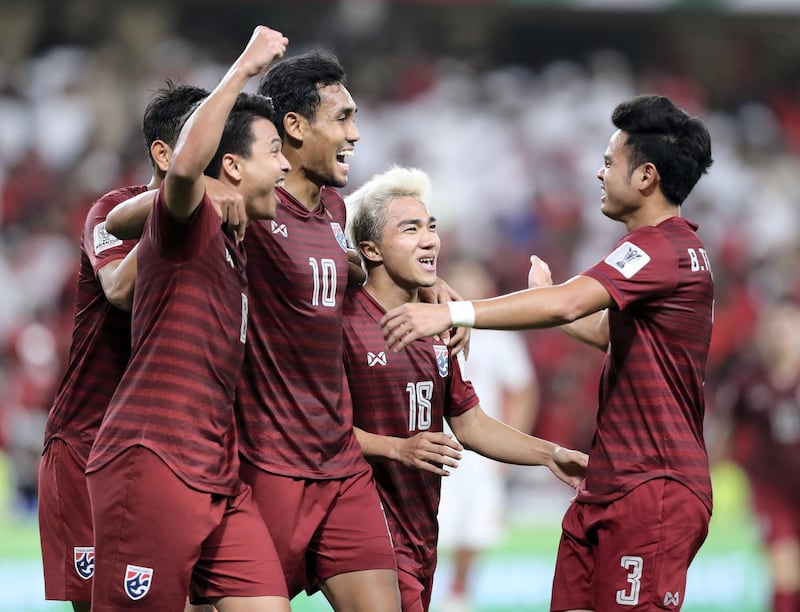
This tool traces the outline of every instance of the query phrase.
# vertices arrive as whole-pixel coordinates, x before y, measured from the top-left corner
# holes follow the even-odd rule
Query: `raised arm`
[[[180,134],[165,182],[165,201],[172,215],[179,219],[188,219],[200,203],[205,189],[203,173],[217,150],[227,118],[241,90],[250,79],[264,71],[273,60],[283,55],[289,40],[281,34],[264,26],[257,26],[246,48],[229,69],[219,84],[188,119]]]

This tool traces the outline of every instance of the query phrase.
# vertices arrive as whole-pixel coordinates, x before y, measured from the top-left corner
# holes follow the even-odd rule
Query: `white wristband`
[[[458,327],[473,327],[475,323],[475,312],[474,307],[471,301],[451,301],[447,303],[452,321],[452,325]]]

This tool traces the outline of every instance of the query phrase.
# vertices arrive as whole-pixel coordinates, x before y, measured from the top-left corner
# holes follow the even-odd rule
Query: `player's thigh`
[[[185,604],[193,568],[200,553],[201,544],[220,521],[225,509],[224,500],[215,500],[214,496],[189,488],[153,453],[142,447],[132,447],[88,477],[95,529],[95,546],[97,558],[93,592],[93,612],[124,610],[182,610]]]
[[[92,579],[94,572],[94,538],[89,497],[85,474],[85,463],[75,450],[62,440],[54,438],[48,446],[41,460],[39,471],[39,493],[38,516],[45,584],[45,595],[47,599],[89,602],[91,597]]]
[[[394,549],[382,505],[370,469],[350,477],[335,481],[338,491],[329,508],[324,520],[311,545],[316,574],[321,581],[341,573],[380,569],[397,570]]]
[[[315,576],[310,576],[307,560],[311,540],[317,532],[338,492],[338,481],[320,481],[289,477],[266,472],[242,458],[240,473],[244,481],[251,486],[255,502],[270,533],[284,572],[290,598],[305,590],[312,590],[317,581]]]
[[[269,532],[261,517],[253,499],[250,487],[246,486],[239,494],[227,499],[225,512],[220,523],[202,544],[201,552],[193,573],[190,592],[192,603],[200,604],[213,602],[223,597],[275,597],[285,599],[288,605],[288,594],[284,574]]]
[[[594,584],[595,610],[659,609],[679,610],[683,603],[688,567],[706,538],[710,516],[705,506],[687,487],[671,479],[654,479],[640,485],[606,508],[604,519],[597,529]]]

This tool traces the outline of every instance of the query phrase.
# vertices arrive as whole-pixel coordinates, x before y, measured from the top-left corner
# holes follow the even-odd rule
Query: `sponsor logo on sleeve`
[[[106,250],[123,244],[124,242],[106,230],[106,222],[104,221],[94,226],[93,232],[94,250],[95,256]]]
[[[646,252],[636,245],[626,241],[606,257],[605,262],[606,263],[619,271],[625,278],[630,279],[646,265],[650,261],[650,257]]]

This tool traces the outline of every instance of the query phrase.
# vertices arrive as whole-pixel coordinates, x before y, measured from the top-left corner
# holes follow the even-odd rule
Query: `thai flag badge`
[[[127,564],[124,583],[124,590],[127,596],[133,600],[138,600],[143,598],[147,593],[151,587],[153,575],[153,569],[144,567]]]
[[[447,346],[441,345],[433,345],[437,367],[440,377],[445,378],[449,375],[449,358]]]
[[[87,580],[93,577],[94,571],[94,547],[74,547],[74,565],[77,573],[82,579]]]

